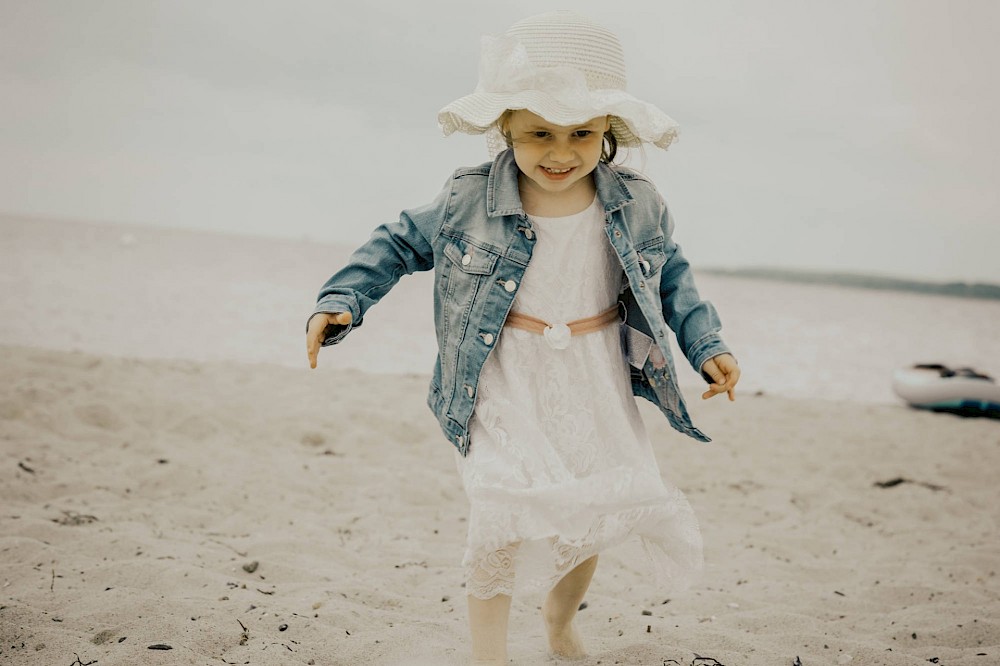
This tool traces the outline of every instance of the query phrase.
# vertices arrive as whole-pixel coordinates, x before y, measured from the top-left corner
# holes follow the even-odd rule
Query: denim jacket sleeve
[[[349,325],[328,327],[321,345],[326,346],[338,343],[354,328],[361,325],[366,311],[388,293],[403,275],[431,269],[434,265],[433,243],[443,225],[451,195],[453,179],[449,180],[439,195],[430,203],[419,208],[403,210],[397,222],[379,226],[373,231],[369,240],[352,254],[346,266],[334,274],[321,288],[312,317],[319,313],[350,312],[353,321]]]
[[[660,293],[665,321],[675,333],[680,349],[694,369],[708,381],[713,381],[700,370],[705,362],[711,358],[730,351],[721,338],[721,322],[715,307],[709,302],[701,299],[696,288],[691,268],[680,247],[673,239],[674,222],[666,203],[660,198],[660,221],[665,240],[664,245],[666,260],[661,273]]]

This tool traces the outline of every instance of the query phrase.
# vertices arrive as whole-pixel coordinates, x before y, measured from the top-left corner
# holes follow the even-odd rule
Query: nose
[[[573,151],[568,138],[559,138],[555,140],[550,149],[549,157],[553,162],[564,163],[572,161],[574,156]]]

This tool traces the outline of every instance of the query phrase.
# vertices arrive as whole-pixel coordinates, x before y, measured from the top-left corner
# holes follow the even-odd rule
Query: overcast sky
[[[452,169],[488,159],[482,137],[442,137],[435,121],[439,107],[473,90],[481,35],[543,10],[573,7],[605,24],[622,37],[631,93],[660,106],[681,124],[681,140],[666,152],[651,147],[631,159],[657,182],[677,218],[677,238],[695,265],[709,267],[775,266],[872,272],[928,279],[1000,280],[1000,86],[999,2],[939,0],[604,2],[511,2],[165,1],[0,1],[0,212],[361,243],[373,227],[433,198]]]

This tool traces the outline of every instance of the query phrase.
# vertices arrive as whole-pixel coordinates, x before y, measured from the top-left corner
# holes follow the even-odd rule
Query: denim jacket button
[[[470,255],[469,254],[465,254],[462,258],[462,265],[467,266],[471,263],[472,259]]]
[[[492,345],[492,344],[494,340],[494,336],[490,333],[485,333],[482,337],[483,340],[486,345]]]
[[[617,238],[621,238],[622,236],[621,231],[617,229],[615,229],[614,232],[614,236]]]
[[[514,292],[517,286],[513,280],[507,280],[504,284],[505,290],[509,293]]]
[[[468,396],[471,398],[474,394],[474,388],[470,385],[465,385],[464,387]]]
[[[532,240],[534,237],[534,233],[531,229],[527,228],[523,231],[525,236],[528,240]]]
[[[645,287],[645,283],[642,281],[639,282],[639,287],[640,289],[644,289]]]

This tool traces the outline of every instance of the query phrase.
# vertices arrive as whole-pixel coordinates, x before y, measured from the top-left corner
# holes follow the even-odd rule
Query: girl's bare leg
[[[507,665],[507,645],[508,621],[511,604],[511,595],[499,593],[487,599],[481,599],[470,593],[468,597],[469,616],[472,644],[472,665]],[[515,559],[520,542],[515,542],[497,550],[483,559],[468,581],[469,588],[490,593],[499,589],[512,590],[515,576]]]
[[[597,554],[578,565],[558,582],[549,592],[542,608],[543,619],[545,623],[551,649],[556,655],[572,658],[578,658],[586,655],[581,639],[573,624],[573,620],[589,586],[597,564]]]
[[[478,666],[507,666],[507,643],[508,621],[511,602],[511,595],[498,594],[491,598],[484,600],[468,595],[469,618],[472,644],[472,664]]]

